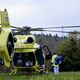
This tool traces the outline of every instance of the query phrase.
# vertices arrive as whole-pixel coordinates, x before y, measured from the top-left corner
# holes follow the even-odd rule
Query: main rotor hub
[[[30,31],[31,27],[26,26],[22,27],[28,31]]]

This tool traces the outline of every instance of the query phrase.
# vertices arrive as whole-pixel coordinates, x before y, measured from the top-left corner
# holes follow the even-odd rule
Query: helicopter
[[[45,63],[44,62],[43,54],[41,54],[42,52],[42,50],[38,49],[37,46],[39,47],[39,46],[36,42],[35,36],[34,36],[28,33],[31,31],[29,31],[30,29],[26,27],[24,28],[19,28],[15,27],[16,29],[14,32],[11,28],[11,27],[14,28],[14,26],[10,26],[8,15],[8,13],[6,9],[4,11],[0,11],[0,19],[1,17],[0,22],[0,67],[4,65],[4,66],[8,67],[12,66],[10,65],[12,64],[14,68],[14,70],[12,70],[10,74],[16,73],[18,69],[24,68],[28,68],[26,69],[30,68],[37,69],[36,67],[39,62],[36,62],[41,60],[37,59],[36,61],[35,53],[36,51],[36,56],[38,56],[37,53],[38,55],[40,50],[41,51],[40,56],[42,56],[43,61],[41,61],[41,63]],[[27,35],[18,35],[15,37],[13,36],[15,31],[17,31],[18,29],[18,33],[25,32],[25,30]]]
[[[11,65],[12,64],[14,68],[14,70],[12,70],[10,74],[16,74],[17,71],[23,69],[29,70],[29,69],[33,70],[32,69],[40,72],[40,70],[39,65],[40,65],[39,61],[41,61],[44,65],[44,61],[46,60],[50,60],[52,55],[49,50],[47,46],[42,47],[45,48],[46,48],[48,52],[48,54],[44,53],[45,54],[40,54],[43,53],[42,48],[41,49],[40,45],[37,44],[36,39],[34,35],[30,34],[30,31],[42,31],[57,32],[68,33],[72,33],[74,32],[60,31],[53,31],[47,30],[45,29],[61,28],[63,27],[54,27],[38,28],[32,28],[28,26],[26,27],[22,27],[10,26],[8,15],[8,13],[6,9],[4,11],[0,11],[0,66],[5,65],[6,67],[10,67]],[[62,28],[69,28],[80,27],[80,26],[66,26],[64,27]],[[36,55],[38,54],[42,55],[42,62],[41,59],[38,58],[41,56]]]
[[[42,67],[45,66],[45,59],[49,60],[50,58],[51,60],[52,55],[49,50],[47,46],[46,45],[42,47],[45,48],[46,48],[48,53],[49,54],[45,54],[45,52],[43,55],[43,51],[41,47],[36,41],[36,39],[34,35],[30,34],[30,31],[36,31],[37,29],[38,28],[33,29],[29,27],[22,27],[24,28],[12,26],[12,28],[15,28],[13,29],[12,30],[14,37],[14,48],[15,50],[13,59],[14,67],[18,70],[21,68],[26,68],[26,70],[30,70],[29,69],[37,71],[41,73],[42,75],[42,72],[43,74],[42,69],[46,69]],[[41,66],[41,70],[40,68]]]
[[[11,70],[13,71],[9,74],[16,73],[18,69],[25,68],[34,68],[36,69],[37,64],[38,64],[36,60],[35,53],[37,49],[37,45],[36,41],[35,36],[34,36],[30,34],[29,35],[29,31],[28,29],[30,28],[16,28],[17,31],[17,29],[19,30],[18,33],[21,33],[22,31],[24,32],[25,30],[28,35],[18,35],[15,37],[12,35],[14,34],[12,29],[10,28],[14,26],[10,26],[8,15],[8,13],[6,9],[4,11],[0,11],[0,19],[1,17],[0,22],[0,66],[4,66],[3,65],[7,67],[8,67],[12,66],[10,65],[13,64],[14,70]],[[44,63],[44,60],[42,56],[43,61]],[[39,59],[38,60],[39,62]]]

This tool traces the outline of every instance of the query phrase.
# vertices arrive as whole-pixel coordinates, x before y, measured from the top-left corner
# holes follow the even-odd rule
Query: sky
[[[54,26],[52,27],[57,26],[65,26],[76,25],[80,25],[80,0],[1,0],[0,3],[0,10],[4,10],[6,8],[8,12],[10,21],[10,24],[14,26],[21,26],[19,27],[26,26],[31,26],[32,28],[37,27],[49,27]],[[65,30],[69,31],[69,30],[73,31],[75,29],[64,29]],[[78,27],[77,30],[79,30]],[[57,29],[55,30],[59,30],[59,29]],[[60,31],[61,30],[62,30],[61,28]]]

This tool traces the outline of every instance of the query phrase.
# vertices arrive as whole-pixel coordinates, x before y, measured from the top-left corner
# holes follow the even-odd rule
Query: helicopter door
[[[52,55],[47,45],[44,45],[43,48],[43,50],[45,54],[45,60],[50,60],[52,57]]]

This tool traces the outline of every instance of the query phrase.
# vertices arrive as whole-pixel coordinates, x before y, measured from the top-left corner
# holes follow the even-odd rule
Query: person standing
[[[54,74],[58,74],[59,72],[59,64],[56,63],[56,59],[58,55],[56,54],[58,53],[54,53],[54,56],[53,54],[51,62],[52,64],[52,72],[53,70]]]

